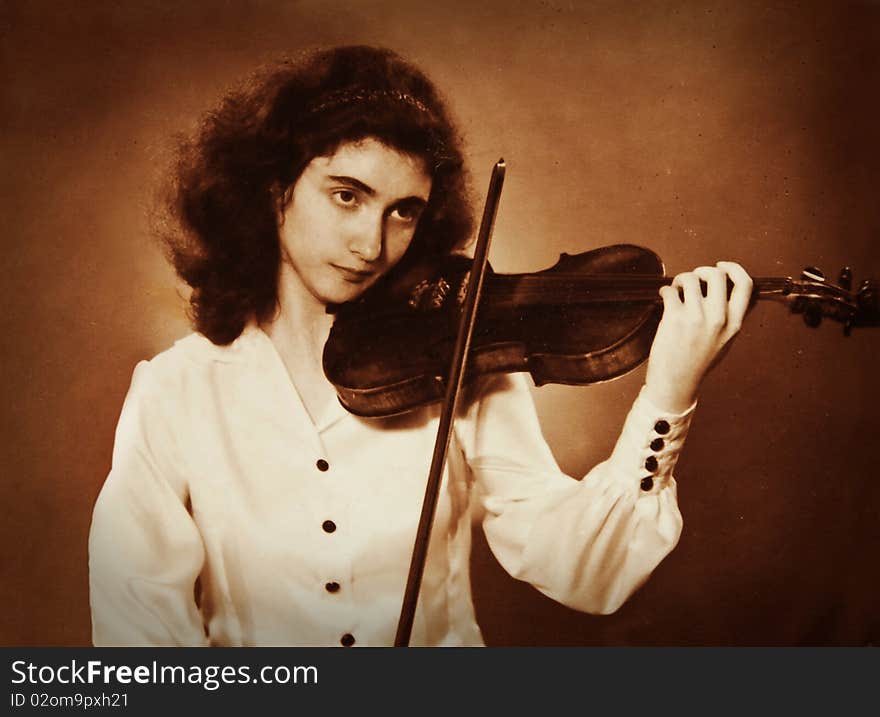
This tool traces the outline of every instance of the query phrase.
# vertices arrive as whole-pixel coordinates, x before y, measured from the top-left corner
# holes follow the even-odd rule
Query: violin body
[[[537,386],[545,383],[588,384],[620,377],[646,360],[663,310],[657,291],[664,274],[663,262],[653,251],[633,245],[614,245],[575,255],[563,254],[553,267],[529,274],[496,274],[487,269],[464,375],[465,384],[486,373],[529,372]],[[324,351],[323,368],[345,408],[356,415],[371,417],[392,415],[443,399],[471,263],[469,257],[452,255],[428,267],[416,267],[389,277],[359,300],[339,307]],[[601,287],[585,288],[581,277],[606,277],[617,287],[631,277],[642,282],[649,276],[659,280],[621,300],[618,291],[603,299]]]

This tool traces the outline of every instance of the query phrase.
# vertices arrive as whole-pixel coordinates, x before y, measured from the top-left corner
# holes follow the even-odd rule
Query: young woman
[[[174,204],[182,231],[169,239],[169,254],[180,277],[190,286],[194,333],[136,369],[118,426],[112,468],[95,507],[89,545],[93,638],[95,645],[391,645],[394,639],[440,408],[432,405],[392,419],[361,419],[345,412],[321,369],[321,356],[333,319],[327,307],[357,298],[396,266],[461,249],[470,238],[473,225],[459,138],[434,87],[422,73],[388,50],[341,46],[279,67],[208,115],[198,136],[181,151]],[[610,457],[578,482],[560,472],[541,434],[526,380],[520,375],[496,375],[480,380],[454,429],[412,634],[413,645],[482,645],[471,599],[469,565],[472,509],[480,502],[487,540],[500,563],[513,575],[572,608],[603,614],[617,609],[675,545],[682,527],[672,472],[684,441],[702,377],[741,324],[751,293],[751,280],[737,264],[723,263],[680,275],[661,292],[664,305],[645,380]]]

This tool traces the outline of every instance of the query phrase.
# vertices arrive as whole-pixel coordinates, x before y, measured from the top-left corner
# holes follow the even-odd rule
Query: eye
[[[418,220],[423,210],[423,207],[412,204],[406,204],[395,207],[391,212],[391,217],[399,221],[406,223],[411,223]]]
[[[332,195],[335,202],[337,204],[344,207],[352,207],[356,206],[358,202],[358,198],[355,192],[349,189],[341,189],[333,192]]]

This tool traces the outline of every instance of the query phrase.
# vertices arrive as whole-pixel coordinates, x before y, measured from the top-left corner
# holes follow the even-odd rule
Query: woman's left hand
[[[732,262],[718,262],[715,267],[701,267],[675,276],[671,285],[660,289],[664,310],[650,353],[646,381],[647,397],[659,408],[676,413],[682,412],[695,402],[701,381],[739,330],[749,305],[752,291],[752,279],[740,265]],[[728,297],[728,278],[734,287]],[[705,284],[706,292],[704,297],[700,281]]]

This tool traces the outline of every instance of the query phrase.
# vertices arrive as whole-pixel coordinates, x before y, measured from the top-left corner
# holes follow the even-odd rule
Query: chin
[[[361,284],[348,284],[332,287],[328,287],[326,291],[320,293],[319,298],[326,304],[340,304],[356,300],[371,286],[373,282]]]

